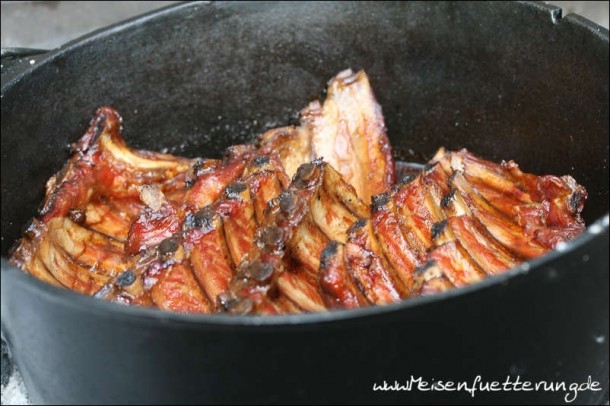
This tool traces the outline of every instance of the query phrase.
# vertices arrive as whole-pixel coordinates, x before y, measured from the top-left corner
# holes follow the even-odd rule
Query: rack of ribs
[[[253,143],[229,147],[222,159],[183,158],[167,154],[129,149],[121,135],[121,116],[111,107],[100,108],[63,169],[49,180],[43,206],[13,250],[10,261],[32,275],[51,284],[121,304],[154,307],[177,312],[249,314],[283,314],[380,305],[463,286],[503,272],[544,253],[581,233],[585,226],[580,216],[587,193],[571,176],[537,176],[522,172],[514,162],[490,163],[464,150],[452,152],[441,149],[422,170],[396,182],[394,161],[381,110],[365,73],[345,70],[329,81],[326,100],[312,102],[301,112],[299,125],[268,130]]]

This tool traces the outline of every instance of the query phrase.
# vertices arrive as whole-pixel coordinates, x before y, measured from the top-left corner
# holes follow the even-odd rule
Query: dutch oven
[[[3,61],[1,117],[1,170],[2,328],[33,402],[56,403],[306,403],[463,403],[564,402],[569,391],[476,391],[373,390],[374,386],[412,380],[469,382],[513,379],[574,383],[599,382],[602,390],[578,392],[577,402],[599,403],[608,389],[608,150],[608,31],[577,15],[562,16],[560,8],[531,2],[407,2],[373,3],[354,2],[244,3],[183,3],[98,31],[50,52]],[[493,161],[514,159],[525,171],[540,174],[570,174],[589,191],[583,215],[589,227],[584,234],[555,251],[479,284],[441,294],[381,307],[277,317],[180,314],[108,303],[45,284],[6,264],[7,253],[42,200],[45,182],[69,157],[67,145],[80,137],[97,106],[112,105],[123,115],[124,136],[130,146],[193,156],[219,157],[226,146],[250,140],[269,127],[288,124],[303,106],[320,96],[326,81],[345,68],[366,69],[385,116],[388,132],[398,158],[423,163],[440,147],[464,148]]]

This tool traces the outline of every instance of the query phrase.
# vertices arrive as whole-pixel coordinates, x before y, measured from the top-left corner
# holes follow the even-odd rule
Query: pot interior
[[[424,162],[441,146],[451,149],[464,148],[493,161],[514,159],[524,171],[540,174],[570,174],[589,191],[583,215],[588,224],[608,212],[608,32],[575,18],[553,19],[550,6],[525,4],[406,2],[384,3],[304,3],[238,3],[187,4],[102,32],[42,57],[20,80],[3,80],[1,116],[2,186],[2,256],[6,256],[28,219],[32,217],[43,197],[45,181],[69,158],[68,144],[80,138],[97,106],[112,105],[123,115],[124,137],[129,145],[190,156],[219,157],[226,146],[251,140],[268,128],[290,124],[309,101],[322,97],[326,81],[345,68],[366,69],[383,112],[396,156],[401,160]]]

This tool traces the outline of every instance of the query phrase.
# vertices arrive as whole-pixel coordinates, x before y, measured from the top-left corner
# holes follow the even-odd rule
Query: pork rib
[[[124,251],[123,245],[132,223],[144,207],[139,198],[139,188],[153,184],[167,194],[183,188],[194,160],[146,151],[137,151],[128,149],[120,135],[121,118],[115,110],[109,107],[101,107],[97,112],[89,128],[80,140],[72,146],[74,154],[61,171],[48,181],[45,200],[38,216],[18,243],[11,256],[11,262],[37,277],[82,293],[91,294],[111,278],[128,269],[133,261]]]
[[[347,231],[358,218],[368,216],[368,207],[359,200],[353,188],[344,181],[339,173],[325,161],[317,160],[299,167],[288,189],[281,193],[278,198],[271,201],[267,210],[267,216],[256,233],[256,242],[246,259],[238,266],[236,275],[229,284],[229,289],[221,298],[224,309],[236,313],[278,313],[277,297],[287,297],[302,310],[309,311],[322,310],[324,306],[317,280],[321,254],[325,246],[333,239],[347,241]]]
[[[119,303],[155,307],[171,311],[204,313],[224,311],[236,314],[279,314],[381,305],[464,286],[506,271],[523,261],[539,256],[585,230],[580,214],[587,196],[585,189],[569,176],[537,176],[523,172],[513,161],[494,164],[464,150],[453,152],[441,148],[421,172],[396,184],[394,165],[383,118],[365,73],[345,70],[329,81],[325,102],[313,101],[301,112],[300,125],[268,130],[257,143],[231,146],[222,160],[190,159],[128,148],[121,136],[121,117],[111,107],[100,107],[84,136],[73,145],[74,155],[47,184],[46,197],[38,217],[33,220],[13,252],[10,261],[43,281]]]
[[[514,267],[524,260],[536,257],[554,248],[558,243],[569,240],[585,229],[580,215],[587,192],[570,177],[538,176],[523,173],[514,162],[495,164],[477,157],[465,150],[449,152],[441,148],[432,160],[419,175],[401,185],[394,192],[373,196],[371,220],[360,219],[351,230],[352,238],[345,244],[334,242],[329,245],[321,271],[321,286],[327,306],[349,308],[372,304],[390,303],[409,296],[428,295],[471,284]],[[364,297],[366,301],[354,299]]]
[[[151,241],[151,237],[143,237],[137,233],[160,236],[155,244],[144,246],[138,250],[133,271],[133,281],[128,285],[121,282],[120,276],[109,282],[100,292],[99,297],[121,303],[148,303],[167,310],[194,312],[212,312],[217,306],[217,298],[227,287],[236,267],[251,249],[258,223],[257,216],[263,216],[261,209],[289,183],[278,162],[267,156],[238,155],[246,162],[240,160],[241,176],[236,179],[231,175],[233,171],[231,161],[211,172],[205,172],[204,182],[209,182],[212,177],[216,179],[212,192],[215,197],[217,188],[222,190],[219,196],[209,204],[202,208],[188,201],[180,206],[173,204],[162,196],[158,200],[162,201],[157,208],[148,206],[134,226],[142,223],[142,227],[131,227],[130,238],[139,241]],[[223,180],[224,190],[219,185],[219,179]],[[170,229],[164,224],[176,224]],[[210,201],[209,195],[203,201]]]
[[[301,125],[297,127],[287,127],[270,131],[262,136],[262,148],[266,153],[277,151],[288,176],[293,176],[297,169],[301,164],[322,158],[338,171],[346,182],[355,188],[357,196],[364,202],[369,204],[371,196],[389,190],[394,183],[395,177],[392,151],[387,135],[382,111],[373,94],[368,77],[364,71],[354,72],[349,69],[341,72],[328,83],[327,96],[323,104],[318,101],[311,102],[301,113]]]

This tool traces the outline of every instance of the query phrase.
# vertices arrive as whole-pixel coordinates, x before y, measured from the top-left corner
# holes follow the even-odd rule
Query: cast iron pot
[[[578,16],[562,17],[560,9],[539,3],[340,3],[184,3],[95,33],[55,50],[15,63],[2,77],[1,131],[2,139],[2,256],[6,254],[43,197],[44,183],[69,156],[66,145],[80,137],[97,106],[112,105],[124,115],[124,136],[131,146],[198,156],[219,156],[226,146],[246,140],[272,126],[287,124],[298,110],[321,94],[327,80],[344,68],[366,69],[385,115],[390,138],[400,158],[422,162],[441,145],[451,149],[464,147],[491,160],[514,159],[524,170],[537,173],[570,174],[588,189],[589,197],[584,214],[589,230],[566,246],[503,275],[463,289],[383,307],[296,316],[250,317],[181,315],[149,309],[123,307],[49,286],[2,262],[2,328],[34,403],[213,403],[217,402],[456,403],[562,402],[570,391],[449,392],[431,391],[373,391],[373,385],[414,379],[474,382],[513,379],[575,383],[598,381],[602,390],[578,392],[577,402],[599,403],[608,387],[608,31]]]

